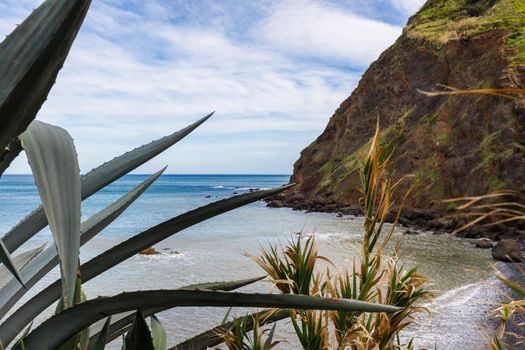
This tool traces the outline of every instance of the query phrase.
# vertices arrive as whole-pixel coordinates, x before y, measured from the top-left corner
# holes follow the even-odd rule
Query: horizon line
[[[290,176],[293,174],[271,173],[165,173],[160,176],[170,175],[181,176]],[[32,176],[32,173],[5,173],[1,176]],[[134,176],[149,176],[154,173],[131,173],[122,176],[136,175]],[[88,173],[81,173],[82,176]]]

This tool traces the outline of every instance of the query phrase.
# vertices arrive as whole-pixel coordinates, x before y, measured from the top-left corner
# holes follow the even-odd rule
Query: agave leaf
[[[214,290],[229,291],[237,289],[254,283],[266,278],[266,276],[259,276],[261,277],[231,281],[211,282],[188,285],[177,289],[181,290]]]
[[[151,159],[176,143],[186,136],[211,117],[212,113],[192,124],[168,136],[159,139],[128,152],[92,170],[81,177],[81,197],[83,201],[97,191]],[[30,238],[47,225],[47,219],[43,209],[40,206],[31,213],[2,237],[9,252],[13,252]]]
[[[224,342],[224,338],[220,335],[223,334],[236,324],[240,324],[241,323],[246,325],[246,331],[249,331],[253,329],[255,319],[259,320],[259,324],[262,325],[272,323],[290,317],[290,311],[285,309],[274,311],[268,309],[253,314],[244,316],[218,326],[212,329],[197,335],[169,349],[170,350],[205,350],[218,345]]]
[[[142,182],[109,206],[91,217],[89,219],[82,223],[81,228],[82,235],[81,236],[81,244],[84,244],[91,239],[103,229],[117,218],[137,199],[164,173],[168,166],[165,166]]]
[[[22,148],[20,140],[18,138],[14,140],[5,148],[4,154],[0,157],[0,177],[10,165],[12,162],[19,154],[22,150]]]
[[[63,288],[62,295],[66,306],[72,306],[75,290],[76,274],[78,265],[80,241],[80,171],[76,152],[73,140],[67,131],[61,128],[38,121],[33,121],[26,131],[20,137],[21,141],[31,167],[55,243],[60,261],[60,269]]]
[[[22,334],[19,338],[16,343],[18,344],[22,344],[23,349],[23,341],[24,339],[29,333],[32,328],[33,324],[33,322],[31,322],[26,328]],[[0,349],[4,349],[1,347],[1,343],[0,345]]]
[[[63,344],[58,350],[70,350],[74,349],[85,350],[87,347],[87,343],[89,340],[89,327],[86,327],[77,334],[72,337]],[[74,305],[78,305],[87,300],[86,296],[82,289],[81,279],[77,275],[75,290],[74,301]],[[57,306],[56,314],[64,310],[64,305],[61,299]]]
[[[26,281],[26,285],[27,289],[22,288],[16,281],[12,280],[0,290],[0,317],[3,317],[22,296],[44,276],[58,264],[57,248],[53,245],[40,254],[26,266],[21,269],[22,276]],[[80,244],[83,245],[105,228],[123,213],[166,169],[166,167],[151,176],[114,202],[81,224],[81,231]]]
[[[23,287],[24,283],[19,271],[14,262],[9,252],[5,246],[2,240],[0,238],[0,261],[5,267],[16,279]]]
[[[153,346],[155,350],[166,350],[167,346],[167,338],[166,331],[164,327],[160,321],[155,315],[151,315],[151,326],[153,342]]]
[[[177,289],[182,290],[201,290],[203,289],[217,291],[231,291],[254,283],[262,280],[265,276],[261,277],[223,282],[213,282],[189,285]],[[115,314],[114,321],[110,326],[110,330],[105,338],[107,343],[114,340],[128,330],[129,325],[134,321],[134,312],[128,312],[116,315]],[[90,327],[90,333],[94,335],[91,337],[88,349],[94,350],[96,342],[99,338],[103,328],[102,322],[99,321]],[[156,309],[147,309],[142,311],[145,317],[152,315],[165,310],[165,308],[158,308]]]
[[[324,298],[300,295],[264,294],[205,291],[196,290],[192,291],[182,290],[155,290],[125,293],[112,297],[94,299],[72,307],[50,318],[30,333],[25,339],[25,346],[30,349],[35,348],[53,349],[59,346],[74,334],[108,315],[112,315],[135,309],[139,306],[145,308],[206,306],[207,307],[258,307],[327,310],[366,312],[396,312],[402,310],[396,307],[346,299],[338,299]],[[21,349],[18,345],[15,349]],[[55,335],[51,338],[49,334]]]
[[[24,252],[13,258],[14,264],[16,268],[20,271],[37,256],[45,249],[46,243],[40,246],[31,250]],[[6,267],[0,265],[0,289],[6,284],[13,278],[12,274],[8,271]]]
[[[111,324],[111,316],[107,318],[101,331],[96,338],[95,342],[94,343],[93,350],[104,350],[105,346],[108,341],[107,341],[109,333],[109,328]]]
[[[129,331],[125,337],[125,348],[128,350],[155,350],[153,344],[152,336],[145,319],[141,311],[137,309],[135,316],[132,329]]]
[[[91,0],[47,0],[39,7],[0,44],[0,110],[0,159],[4,159],[6,155],[6,147],[28,127],[35,117],[45,100],[56,79],[57,75],[63,64],[90,5]]]
[[[291,188],[293,184],[278,188],[243,194],[215,202],[180,215],[151,228],[129,239],[99,255],[81,266],[82,281],[86,282],[130,257],[155,244],[187,228],[213,217]],[[56,300],[60,295],[60,281],[55,281],[10,315],[4,323],[0,325],[0,343],[9,345],[20,330]]]

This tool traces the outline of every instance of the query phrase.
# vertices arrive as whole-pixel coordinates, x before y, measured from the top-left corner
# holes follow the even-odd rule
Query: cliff
[[[392,176],[414,175],[415,190],[406,203],[408,221],[428,221],[452,209],[443,199],[467,195],[476,195],[503,188],[525,189],[525,110],[514,102],[495,97],[473,95],[465,96],[428,97],[418,93],[417,89],[430,91],[436,88],[436,84],[444,84],[459,88],[525,88],[525,0],[429,0],[416,15],[410,18],[400,38],[370,66],[353,92],[334,113],[323,133],[303,151],[295,164],[291,181],[298,183],[294,190],[279,199],[280,203],[300,209],[351,212],[359,206],[360,192],[356,170],[358,161],[374,131],[376,118],[380,117],[383,143],[394,150],[391,166]],[[434,228],[451,228],[450,224],[434,220]]]

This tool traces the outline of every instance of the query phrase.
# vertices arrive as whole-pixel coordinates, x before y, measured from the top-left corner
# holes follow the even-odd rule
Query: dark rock
[[[477,248],[485,249],[492,248],[494,244],[493,243],[491,240],[485,238],[478,240],[475,244]]]
[[[404,233],[406,235],[419,235],[420,233],[420,232],[412,230],[405,230]]]
[[[270,202],[269,202],[267,206],[273,208],[280,208],[284,207],[284,205],[282,201],[278,200],[274,200]]]
[[[145,249],[138,254],[142,255],[156,255],[160,254],[154,247],[150,247]]]
[[[523,262],[523,257],[521,253],[521,245],[515,240],[509,239],[505,239],[495,244],[491,251],[492,257],[496,260],[507,262]]]
[[[343,217],[343,215],[340,211],[338,214],[337,212],[337,216],[338,218]]]
[[[291,196],[289,199],[291,202],[296,201],[303,201],[305,199],[305,195],[301,193],[296,193],[292,195]]]
[[[211,195],[206,195],[205,198],[211,198]]]

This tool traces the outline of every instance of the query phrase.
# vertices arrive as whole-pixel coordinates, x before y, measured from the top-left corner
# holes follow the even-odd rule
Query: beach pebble
[[[476,247],[478,248],[485,249],[492,248],[494,244],[493,243],[491,240],[484,238],[483,239],[479,239],[475,244]]]
[[[523,262],[523,257],[521,253],[521,247],[519,243],[515,240],[510,239],[506,239],[496,243],[492,249],[491,254],[494,259],[506,262]]]

